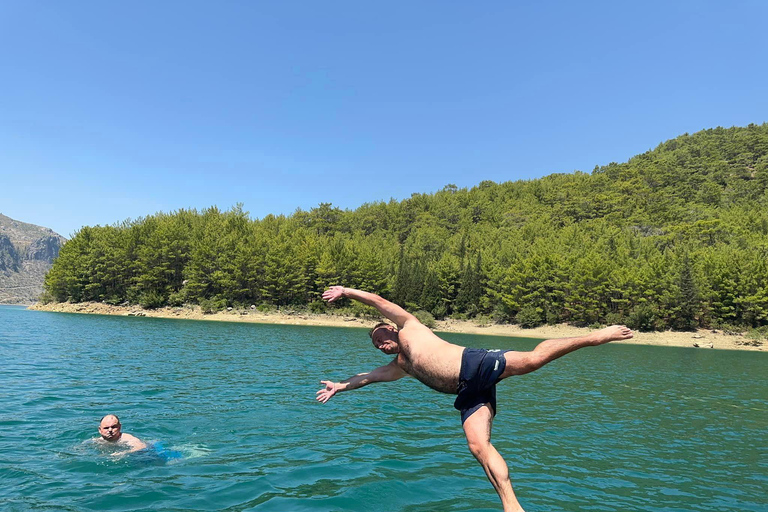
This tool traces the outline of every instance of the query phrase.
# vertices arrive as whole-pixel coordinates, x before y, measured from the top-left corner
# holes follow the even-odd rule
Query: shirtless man
[[[507,464],[490,442],[492,423],[496,410],[496,383],[510,376],[526,374],[536,370],[551,361],[580,348],[631,338],[633,334],[629,328],[622,326],[611,326],[583,336],[543,341],[529,352],[471,349],[449,343],[438,337],[415,317],[400,307],[375,294],[334,285],[323,293],[323,299],[331,303],[343,297],[353,299],[374,307],[384,316],[396,324],[397,328],[385,323],[376,324],[370,333],[373,345],[383,353],[396,356],[390,363],[366,373],[359,374],[340,382],[320,381],[324,387],[317,392],[317,400],[324,404],[338,392],[353,390],[372,383],[393,381],[409,375],[439,392],[458,395],[454,405],[461,413],[461,418],[469,449],[481,465],[500,498],[505,512],[523,512],[511,485]]]
[[[116,415],[109,414],[102,418],[98,428],[101,438],[95,438],[94,442],[103,443],[112,446],[118,446],[127,448],[127,450],[119,452],[113,455],[122,455],[144,449],[148,446],[133,435],[121,431],[121,425],[119,419]]]

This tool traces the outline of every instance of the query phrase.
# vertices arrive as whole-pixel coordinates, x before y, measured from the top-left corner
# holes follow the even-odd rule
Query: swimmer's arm
[[[407,375],[396,362],[395,358],[390,364],[377,368],[371,372],[358,374],[338,383],[330,381],[320,381],[324,387],[317,392],[316,400],[324,404],[339,391],[347,391],[359,388],[375,382],[390,382],[401,378]]]
[[[406,311],[401,307],[375,294],[350,288],[345,288],[341,286],[333,286],[324,292],[322,297],[330,303],[342,297],[350,298],[361,302],[377,309],[383,316],[396,323],[397,327],[400,329],[409,321],[418,321],[414,316]]]

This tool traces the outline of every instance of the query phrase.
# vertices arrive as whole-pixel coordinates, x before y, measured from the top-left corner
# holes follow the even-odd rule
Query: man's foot
[[[632,338],[634,334],[628,327],[621,325],[613,325],[594,332],[588,335],[588,336],[594,345],[601,345],[612,341],[628,339]]]

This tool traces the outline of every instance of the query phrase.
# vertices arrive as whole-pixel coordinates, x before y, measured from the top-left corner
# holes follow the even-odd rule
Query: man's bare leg
[[[508,467],[505,461],[490,442],[493,417],[489,403],[485,404],[468,418],[463,425],[469,448],[471,452],[482,466],[489,480],[494,487],[502,502],[504,512],[524,512],[515,495],[510,481]]]
[[[613,325],[579,337],[562,338],[542,341],[532,352],[522,352],[510,351],[505,353],[506,367],[500,379],[515,375],[520,375],[529,373],[562,356],[580,348],[604,344],[611,341],[628,339],[633,337],[633,332],[625,326]]]

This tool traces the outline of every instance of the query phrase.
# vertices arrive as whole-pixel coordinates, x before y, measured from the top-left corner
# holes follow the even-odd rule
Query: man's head
[[[373,327],[369,333],[374,346],[385,354],[396,354],[400,352],[398,333],[397,329],[388,323],[382,322]]]
[[[121,426],[118,416],[109,414],[103,417],[100,422],[99,427],[99,432],[103,439],[107,441],[112,442],[119,440],[121,433]]]

